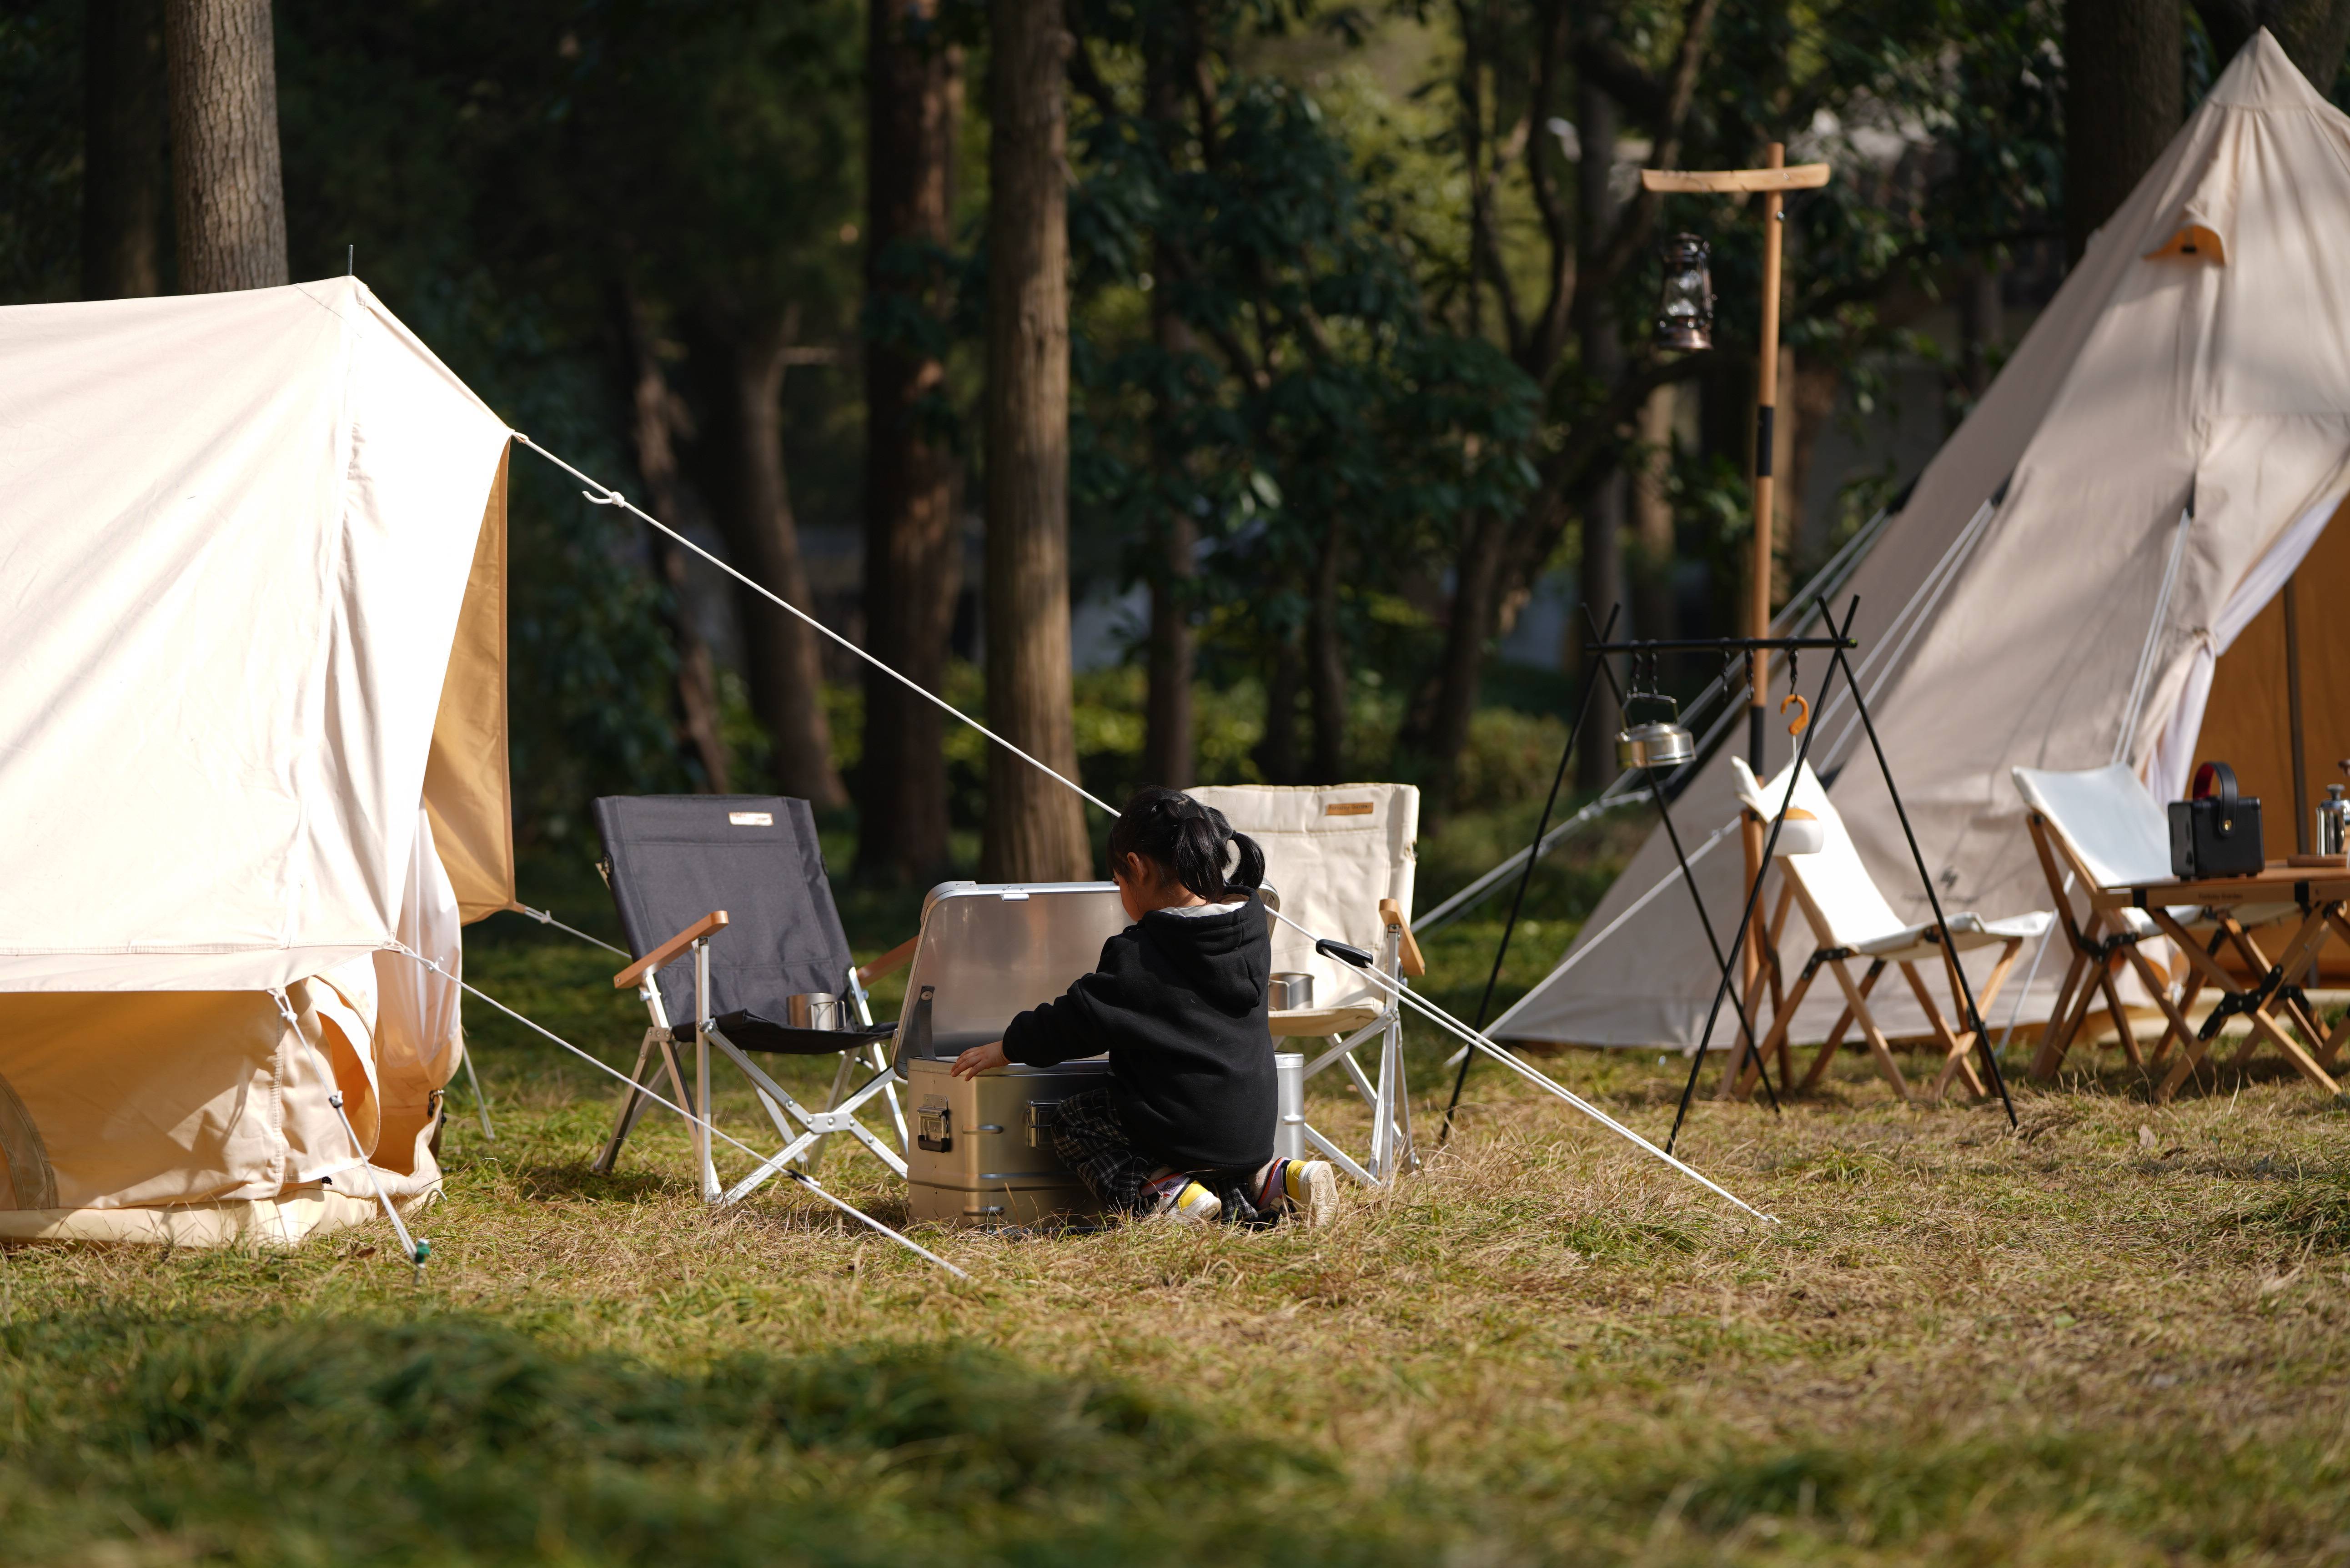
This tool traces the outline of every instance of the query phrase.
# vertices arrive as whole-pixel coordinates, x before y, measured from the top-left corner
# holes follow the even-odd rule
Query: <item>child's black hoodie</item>
[[[1111,1088],[1126,1133],[1138,1147],[1179,1170],[1253,1168],[1270,1158],[1277,1108],[1274,1054],[1267,1021],[1271,946],[1266,910],[1255,895],[1211,915],[1153,911],[1105,943],[1097,971],[1076,981],[1060,999],[1019,1014],[1005,1028],[1003,1049],[1012,1062],[1042,1067],[1107,1052],[1111,1067]]]

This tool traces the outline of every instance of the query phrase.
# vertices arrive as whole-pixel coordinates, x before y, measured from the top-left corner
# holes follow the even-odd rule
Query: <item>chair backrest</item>
[[[1777,856],[1780,869],[1795,884],[1799,896],[1826,926],[1829,945],[1852,947],[1905,929],[1911,923],[1901,919],[1886,900],[1862,860],[1835,807],[1806,761],[1796,778],[1793,805],[1811,813],[1819,822],[1825,842],[1815,853]],[[1786,794],[1788,774],[1784,769],[1766,784],[1758,782],[1744,759],[1732,755],[1735,787],[1742,802],[1767,822],[1775,816]]]
[[[2167,815],[2146,786],[2126,764],[2116,763],[2092,770],[2062,773],[2013,766],[2011,774],[2026,805],[2050,825],[2096,886],[2108,888],[2166,879],[2172,876]]]
[[[1233,828],[1256,839],[1265,855],[1268,878],[1279,893],[1283,913],[1315,932],[1377,952],[1386,931],[1378,908],[1380,898],[1394,898],[1409,920],[1413,898],[1419,794],[1414,785],[1386,783],[1321,786],[1201,786],[1187,793],[1223,814]],[[1290,926],[1275,921],[1272,945],[1274,971],[1314,974],[1316,1008],[1386,998],[1351,968],[1315,953],[1311,942]]]
[[[709,944],[712,1015],[743,1010],[783,1023],[789,996],[844,991],[851,956],[823,866],[814,818],[806,801],[772,796],[685,795],[598,798],[593,811],[606,849],[606,871],[631,955],[640,957],[709,911],[724,909],[731,921]],[[657,971],[658,989],[671,1023],[682,1025],[693,1017],[693,968],[689,955]]]
[[[1130,924],[1114,883],[997,885],[953,881],[933,888],[925,903],[915,954],[910,965],[898,1038],[900,1050],[907,1056],[953,1056],[968,1046],[998,1040],[1014,1015],[1059,996],[1076,979],[1097,969],[1105,942]],[[920,1014],[921,992],[932,991],[927,1016]]]

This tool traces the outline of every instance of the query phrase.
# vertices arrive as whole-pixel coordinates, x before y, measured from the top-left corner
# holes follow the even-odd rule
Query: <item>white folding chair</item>
[[[1419,794],[1409,784],[1371,784],[1326,786],[1202,786],[1188,793],[1223,814],[1232,827],[1259,842],[1282,913],[1311,931],[1373,953],[1378,972],[1395,988],[1425,971],[1409,924],[1416,858]],[[1326,1039],[1328,1046],[1305,1064],[1305,1078],[1336,1067],[1367,1104],[1373,1117],[1368,1147],[1359,1161],[1308,1123],[1302,1129],[1306,1141],[1360,1183],[1390,1185],[1399,1169],[1417,1165],[1402,1048],[1402,1008],[1394,995],[1347,964],[1316,952],[1312,940],[1278,919],[1273,925],[1273,971],[1314,976],[1314,1005],[1273,1012],[1270,1028],[1277,1039]],[[1353,1053],[1376,1039],[1379,1049],[1376,1077],[1365,1072]]]
[[[2204,983],[2203,969],[2190,963],[2176,997],[2171,981],[2142,950],[2142,943],[2165,940],[2151,916],[2137,908],[2099,909],[2087,898],[2090,892],[2165,880],[2171,877],[2168,820],[2163,807],[2127,765],[2117,763],[2093,770],[2061,772],[2013,767],[2011,774],[2027,807],[2027,826],[2074,955],[2030,1071],[2039,1079],[2054,1075],[2099,997],[2131,1064],[2141,1067],[2161,1063],[2174,1041],[2190,1048],[2196,1034],[2186,1017]],[[2219,911],[2177,906],[2166,911],[2213,957],[2228,943],[2261,975],[2269,963],[2247,929],[2300,915],[2298,906],[2280,902]],[[2151,1057],[2143,1054],[2115,982],[2115,963],[2126,961],[2166,1019]],[[2073,899],[2077,890],[2085,911],[2076,918]],[[2325,1038],[2309,1020],[2312,1040]]]
[[[1946,946],[1941,927],[1905,921],[1894,911],[1870,876],[1826,792],[1806,762],[1797,773],[1792,806],[1817,819],[1821,847],[1806,853],[1792,853],[1785,836],[1773,860],[1814,935],[1815,949],[1777,1011],[1759,1052],[1762,1060],[1787,1046],[1789,1031],[1809,987],[1824,967],[1835,977],[1846,1004],[1802,1083],[1806,1090],[1818,1083],[1849,1028],[1856,1023],[1879,1070],[1905,1102],[1913,1096],[1867,1000],[1887,967],[1898,968],[1926,1014],[1945,1057],[1929,1095],[1938,1098],[1958,1076],[1980,1097],[1986,1090],[1967,1057],[1978,1041],[1968,1023],[1958,966],[1965,951],[1992,947],[2002,950],[1976,1001],[1978,1013],[1988,1013],[2024,943],[2046,932],[2054,918],[2044,910],[1993,921],[1970,912],[1945,912],[1950,940]],[[1733,757],[1734,783],[1742,804],[1767,822],[1776,815],[1788,790],[1785,771],[1763,785],[1742,758]],[[1945,1016],[1916,967],[1929,959],[1941,962],[1957,1025]],[[1856,957],[1869,961],[1866,977],[1856,981],[1848,965]],[[1758,1070],[1760,1063],[1746,1057],[1744,1070]]]

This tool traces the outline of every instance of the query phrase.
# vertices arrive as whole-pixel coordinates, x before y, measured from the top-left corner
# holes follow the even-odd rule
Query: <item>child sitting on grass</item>
[[[1106,943],[1097,971],[1077,980],[1061,998],[1015,1016],[999,1041],[964,1050],[951,1070],[965,1079],[1012,1062],[1042,1067],[1107,1052],[1110,1084],[1060,1101],[1052,1128],[1056,1149],[1110,1214],[1264,1224],[1293,1211],[1319,1225],[1336,1211],[1336,1177],[1328,1162],[1271,1158],[1277,1107],[1274,1052],[1267,1022],[1271,950],[1260,847],[1216,812],[1178,791],[1154,786],[1135,794],[1109,834],[1108,861],[1131,925]],[[1226,859],[1236,847],[1238,862],[1227,880]]]

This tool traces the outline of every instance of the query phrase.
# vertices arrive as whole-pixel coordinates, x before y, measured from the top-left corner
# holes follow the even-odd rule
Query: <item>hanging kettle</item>
[[[1694,758],[1696,749],[1693,735],[1678,722],[1678,702],[1658,692],[1634,692],[1627,697],[1625,704],[1627,725],[1617,736],[1617,753],[1620,766],[1629,769],[1672,769]],[[1665,704],[1672,711],[1670,718],[1630,725],[1631,708],[1643,701]]]

